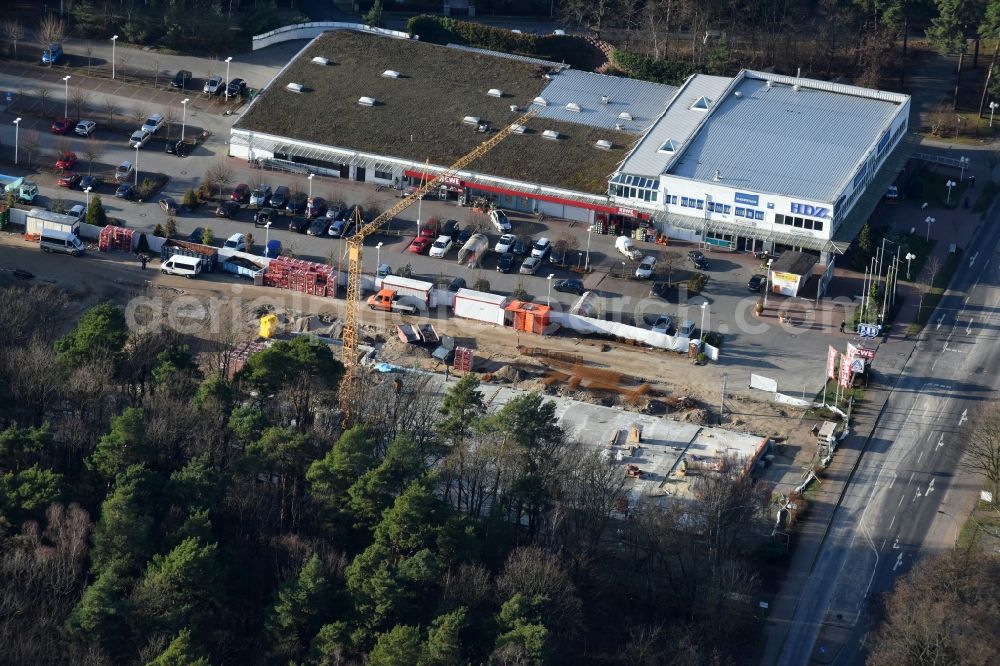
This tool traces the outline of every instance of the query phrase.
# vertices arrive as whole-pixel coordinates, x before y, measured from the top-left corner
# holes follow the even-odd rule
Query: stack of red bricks
[[[134,230],[129,228],[113,226],[109,225],[102,229],[99,236],[99,250],[103,252],[114,250],[118,250],[128,252],[132,250]]]
[[[336,292],[335,285],[335,272],[333,267],[323,264],[285,257],[278,257],[270,261],[263,279],[266,286],[297,291],[311,295],[326,296],[334,296]]]

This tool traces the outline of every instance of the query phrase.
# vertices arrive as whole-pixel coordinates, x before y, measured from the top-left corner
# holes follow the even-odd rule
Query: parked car
[[[279,209],[283,208],[287,205],[290,194],[290,189],[286,186],[280,186],[276,188],[271,196],[270,205],[274,208]]]
[[[635,277],[641,279],[649,279],[652,277],[657,261],[655,257],[651,256],[646,256],[635,270]]]
[[[329,223],[328,234],[332,237],[337,238],[342,237],[345,233],[349,222],[350,221],[342,217],[338,217]]]
[[[98,190],[102,184],[102,180],[99,176],[90,175],[82,177],[80,184],[80,188],[85,191],[89,188],[93,192]]]
[[[226,240],[223,246],[225,248],[240,251],[246,251],[246,238],[244,234],[240,233],[235,233]]]
[[[266,207],[259,210],[254,217],[254,226],[260,228],[266,227],[269,225],[273,225],[277,220],[277,215],[274,209],[269,207]]]
[[[465,278],[461,277],[454,277],[450,282],[447,288],[449,292],[456,292],[460,289],[466,288],[467,284]]]
[[[231,201],[224,201],[219,204],[215,210],[215,214],[217,217],[230,218],[234,217],[239,212],[240,208],[238,203]]]
[[[442,235],[437,238],[431,247],[429,254],[431,257],[442,258],[449,252],[453,245],[452,237]]]
[[[74,127],[73,121],[67,118],[57,118],[52,122],[50,129],[51,133],[60,135],[64,135],[68,133],[70,129]]]
[[[551,250],[551,242],[548,238],[542,237],[532,246],[531,252],[531,256],[544,260]]]
[[[313,219],[310,226],[307,231],[307,234],[315,236],[323,236],[327,234],[329,224],[325,217],[321,217]]]
[[[321,197],[315,197],[307,202],[306,212],[306,216],[311,218],[320,216],[324,216],[328,206],[326,200]]]
[[[748,290],[752,292],[759,292],[763,290],[766,282],[766,275],[762,274],[754,274],[747,283]]]
[[[89,137],[96,131],[97,125],[95,121],[84,119],[77,123],[74,130],[75,134],[85,137]]]
[[[84,204],[76,204],[69,209],[66,214],[78,220],[82,221],[86,212],[86,208]]]
[[[709,265],[708,261],[701,251],[693,250],[688,252],[687,257],[690,263],[692,263],[698,270],[707,270]]]
[[[61,44],[57,43],[52,43],[48,48],[43,51],[41,58],[42,64],[52,65],[59,61],[63,55],[63,49]]]
[[[159,131],[165,122],[164,117],[160,114],[153,114],[148,117],[141,127],[141,129],[151,134],[154,134]]]
[[[679,303],[682,289],[686,290],[686,285],[680,284],[671,285],[666,282],[653,282],[650,286],[649,297],[657,297],[671,303]]]
[[[166,142],[165,151],[166,153],[175,155],[182,158],[187,156],[190,152],[193,146],[188,142],[177,139]]]
[[[577,279],[563,279],[555,282],[553,287],[556,291],[581,295],[584,293],[585,289],[583,282]]]
[[[697,326],[693,320],[684,320],[678,327],[676,333],[677,336],[692,338]]]
[[[512,273],[517,267],[517,257],[511,252],[501,254],[498,258],[497,267],[497,271],[501,273]]]
[[[384,278],[392,274],[392,267],[388,264],[382,263],[377,267],[376,278]]]
[[[454,238],[457,234],[459,230],[459,224],[457,220],[450,219],[443,223],[438,235],[441,236],[448,236]]]
[[[282,248],[280,240],[276,239],[269,239],[266,244],[265,251],[263,256],[267,258],[275,258],[280,256]]]
[[[204,231],[204,227],[196,227],[188,236],[187,240],[190,242],[195,243],[201,244]]]
[[[131,176],[134,168],[131,162],[126,160],[118,165],[115,172],[115,181],[122,182]]]
[[[72,189],[78,186],[82,178],[80,174],[73,172],[66,172],[58,181],[58,186]]]
[[[75,153],[70,151],[65,151],[55,163],[55,168],[58,170],[65,170],[70,169],[77,164],[78,159]]]
[[[235,78],[230,81],[226,87],[226,94],[231,97],[242,95],[246,89],[246,82],[240,78]]]
[[[298,233],[305,233],[311,224],[309,220],[300,216],[294,216],[289,221],[289,230]]]
[[[510,249],[516,256],[526,256],[531,253],[532,243],[530,239],[518,238]]]
[[[178,213],[178,207],[176,201],[171,197],[161,197],[158,201],[159,207],[168,215],[174,215]]]
[[[674,320],[670,315],[664,314],[659,316],[654,320],[651,328],[653,332],[669,334],[674,325]]]
[[[179,70],[175,75],[170,82],[170,87],[176,89],[185,90],[187,86],[192,78],[192,73],[187,70]]]
[[[427,251],[431,244],[431,240],[429,238],[422,236],[418,236],[409,244],[409,252],[416,254],[422,254]]]
[[[141,129],[132,133],[129,142],[129,146],[132,148],[143,147],[149,141],[151,134]]]
[[[470,226],[466,226],[461,229],[458,233],[456,240],[457,244],[464,245],[472,236],[475,232],[475,229]]]
[[[495,209],[490,211],[490,220],[496,230],[502,233],[505,233],[511,231],[512,227],[505,212],[500,209]]]
[[[255,189],[250,193],[249,204],[252,206],[265,206],[268,204],[272,191],[270,185],[262,184]]]
[[[307,204],[307,194],[299,192],[292,195],[285,207],[286,211],[293,214],[304,214]]]
[[[231,200],[240,203],[246,203],[250,195],[250,189],[248,185],[244,183],[237,184],[231,194]]]
[[[122,183],[116,190],[115,197],[130,200],[134,199],[135,197],[134,187],[129,183]]]
[[[537,257],[531,256],[525,259],[521,265],[519,272],[520,274],[531,275],[535,274],[541,265],[541,259]]]
[[[223,91],[224,87],[224,81],[222,77],[218,76],[213,76],[204,84],[203,91],[205,94],[216,95]]]
[[[511,234],[505,234],[500,237],[494,248],[494,251],[499,254],[510,252],[517,238]]]

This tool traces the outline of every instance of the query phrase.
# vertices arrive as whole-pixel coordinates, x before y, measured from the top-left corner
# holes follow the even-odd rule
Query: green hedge
[[[458,43],[493,50],[534,55],[539,55],[538,45],[539,37],[531,34],[515,33],[510,30],[457,20],[451,18],[426,15],[411,17],[407,23],[408,33],[419,35],[421,41],[441,44]]]
[[[675,86],[679,86],[691,75],[697,72],[698,68],[694,64],[683,62],[664,60],[657,60],[633,53],[616,50],[612,52],[612,62],[615,73],[634,78]]]

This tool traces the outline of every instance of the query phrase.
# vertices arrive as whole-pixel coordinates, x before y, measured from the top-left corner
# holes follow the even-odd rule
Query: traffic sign
[[[865,363],[864,360],[865,359],[857,358],[851,362],[851,371],[857,373],[863,372]]]
[[[877,337],[880,333],[881,326],[873,324],[858,324],[857,331],[858,335],[863,338],[872,338]]]

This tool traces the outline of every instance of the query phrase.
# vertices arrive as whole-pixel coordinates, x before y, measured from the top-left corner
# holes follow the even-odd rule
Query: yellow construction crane
[[[345,373],[340,390],[340,403],[343,418],[347,419],[358,362],[359,329],[363,246],[366,238],[426,194],[435,189],[446,179],[492,149],[516,130],[526,125],[528,121],[538,113],[538,109],[532,109],[485,141],[473,150],[457,160],[444,171],[422,185],[369,223],[361,227],[348,241],[348,275],[345,324],[343,331],[342,360],[345,367]]]

